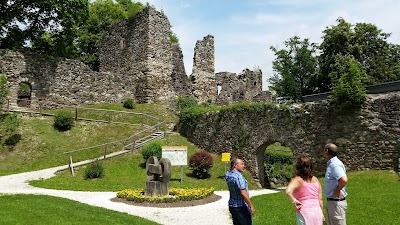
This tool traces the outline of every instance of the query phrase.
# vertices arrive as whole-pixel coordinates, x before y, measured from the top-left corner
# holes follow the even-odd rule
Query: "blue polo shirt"
[[[328,198],[333,198],[334,191],[336,188],[338,184],[339,179],[344,176],[346,176],[346,169],[343,163],[335,156],[335,157],[331,158],[327,163],[327,168],[325,176],[324,187],[324,195]],[[341,191],[344,197],[348,196],[347,195],[346,190],[345,192],[346,187],[347,186],[343,187]]]
[[[226,173],[226,180],[230,194],[230,198],[228,203],[229,207],[238,207],[247,206],[240,193],[240,189],[241,190],[245,189],[248,194],[248,185],[247,181],[239,171],[235,169],[232,169]]]

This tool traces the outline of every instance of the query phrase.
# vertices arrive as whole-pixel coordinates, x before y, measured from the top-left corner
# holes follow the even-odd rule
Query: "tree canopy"
[[[271,47],[277,57],[273,62],[274,76],[270,78],[271,85],[271,89],[276,90],[278,95],[288,97],[294,100],[298,101],[302,99],[302,95],[314,93],[326,92],[343,85],[338,85],[338,82],[346,82],[351,78],[353,84],[360,84],[353,79],[359,79],[361,85],[368,85],[397,80],[400,80],[400,46],[388,42],[389,33],[385,33],[373,24],[365,23],[358,23],[354,25],[345,21],[343,18],[338,18],[336,25],[328,27],[323,31],[322,42],[319,46],[316,44],[309,44],[307,39],[302,40],[296,36],[284,42],[285,48],[281,50]],[[348,77],[344,79],[339,79],[344,75]]]
[[[301,40],[297,35],[284,42],[286,49],[279,50],[273,46],[271,49],[276,55],[276,59],[273,63],[273,69],[275,73],[273,77],[269,80],[272,84],[272,89],[276,91],[278,95],[288,97],[294,100],[300,101],[303,95],[312,94],[314,91],[314,83],[313,79],[318,72],[316,53],[316,45],[312,43],[309,43],[308,39]]]
[[[1,0],[0,9],[0,48],[11,49],[28,49],[48,55],[79,59],[89,65],[94,69],[98,69],[98,50],[103,33],[106,27],[129,17],[141,11],[145,7],[142,3],[129,0],[98,0],[91,2],[87,0],[22,0],[18,1],[8,0]]]

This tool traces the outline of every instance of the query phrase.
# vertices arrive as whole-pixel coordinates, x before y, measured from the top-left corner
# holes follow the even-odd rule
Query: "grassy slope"
[[[68,164],[69,158],[63,152],[87,147],[125,138],[141,130],[139,126],[117,125],[102,123],[88,122],[78,121],[70,131],[60,132],[53,128],[53,117],[34,117],[20,116],[22,123],[18,131],[21,136],[21,140],[14,146],[0,146],[0,176],[17,173],[36,170]],[[131,110],[124,109],[121,104],[102,104],[89,107],[144,113],[157,117],[164,121],[177,122],[177,117],[169,111],[166,106],[159,104],[137,104],[135,109]],[[99,156],[105,151],[102,147],[81,153],[74,153],[73,158],[74,162],[92,158]],[[107,151],[116,151],[121,149],[123,145],[117,145],[112,149],[108,148]],[[89,110],[85,111],[81,110],[80,115],[84,113],[90,114]],[[100,115],[105,113],[98,111]],[[121,121],[125,118],[119,118]]]
[[[117,191],[128,188],[144,188],[146,179],[145,164],[144,160],[139,152],[133,152],[122,156],[105,160],[103,163],[106,175],[102,179],[84,180],[84,167],[77,169],[75,177],[72,177],[69,171],[61,172],[55,177],[50,179],[31,181],[31,185],[48,188],[59,189],[81,190],[104,191]],[[224,165],[221,161],[220,156],[213,155],[214,159],[214,165],[210,171],[211,177],[207,179],[196,179],[191,176],[191,171],[188,166],[184,166],[183,175],[183,182],[180,184],[180,167],[173,167],[171,180],[169,186],[172,187],[191,187],[195,188],[206,187],[213,187],[217,190],[226,190],[227,188],[224,178]],[[171,135],[162,140],[167,145],[188,146],[188,154],[189,156],[199,149],[185,138],[178,135]],[[253,189],[257,188],[256,183],[246,171],[245,175],[249,182],[249,187]]]

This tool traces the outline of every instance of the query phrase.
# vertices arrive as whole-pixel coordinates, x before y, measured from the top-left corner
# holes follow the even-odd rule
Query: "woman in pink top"
[[[317,178],[313,174],[313,164],[310,158],[304,154],[300,154],[296,159],[295,166],[295,177],[291,181],[287,187],[285,192],[288,199],[295,205],[296,209],[297,225],[319,225],[323,224],[324,218],[322,209],[323,205],[322,200],[322,191],[321,186]]]

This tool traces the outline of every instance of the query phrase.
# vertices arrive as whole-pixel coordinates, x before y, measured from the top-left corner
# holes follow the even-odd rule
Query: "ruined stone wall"
[[[262,92],[262,75],[261,70],[252,71],[248,69],[244,69],[241,73],[237,75],[234,73],[224,72],[216,73],[216,83],[220,88],[219,92],[216,99],[216,103],[224,105],[246,101],[249,102],[255,102],[255,98],[261,96]]]
[[[58,104],[67,105],[75,105],[97,103],[112,103],[119,102],[125,98],[132,97],[133,93],[130,85],[133,81],[128,77],[122,77],[116,74],[105,72],[94,72],[86,65],[78,61],[59,58],[51,58],[28,52],[24,53],[5,50],[0,50],[0,73],[6,75],[7,81],[7,86],[10,90],[9,98],[17,98],[19,84],[23,82],[28,83],[31,87],[31,99],[33,100],[32,107],[37,107],[37,103],[39,99],[44,99]],[[12,105],[12,107],[17,107],[17,105]]]
[[[194,51],[193,66],[192,75],[191,73],[190,79],[192,82],[192,90],[194,97],[196,97],[200,103],[209,100],[215,101],[217,94],[217,87],[215,79],[214,58],[214,36],[208,35],[201,40],[197,41]]]
[[[243,106],[239,108],[232,107],[228,110],[208,113],[197,119],[197,123],[194,127],[190,124],[179,124],[179,132],[187,136],[189,140],[204,149],[219,154],[223,152],[230,152],[233,157],[244,158],[248,168],[256,178],[260,178],[260,183],[268,186],[264,172],[264,150],[271,144],[278,142],[291,148],[294,154],[305,153],[312,157],[316,165],[316,171],[318,175],[323,175],[326,166],[326,162],[322,155],[322,148],[327,143],[332,142],[338,145],[339,155],[349,171],[372,169],[399,169],[400,133],[400,92],[393,92],[388,94],[370,95],[361,110],[356,110],[345,115],[336,113],[328,101],[315,102],[302,105],[294,105],[291,109],[283,107],[276,107],[266,104],[258,104],[251,107]]]
[[[24,82],[32,86],[32,92],[30,98],[35,101],[40,98],[54,101],[64,104],[81,104],[99,102],[114,102],[126,97],[132,98],[140,103],[144,103],[157,101],[172,102],[179,96],[195,96],[200,103],[210,100],[220,104],[228,104],[243,101],[261,101],[265,98],[261,90],[261,71],[251,71],[247,69],[238,75],[232,75],[214,74],[214,37],[209,35],[197,41],[193,60],[193,72],[190,78],[186,75],[181,47],[176,43],[171,43],[170,38],[171,27],[167,17],[162,13],[157,11],[152,7],[146,7],[142,11],[130,18],[113,25],[106,30],[100,49],[100,56],[99,73],[91,71],[88,67],[77,61],[66,59],[58,59],[25,53],[9,52],[7,56],[2,55],[3,69],[9,78],[12,91],[12,97],[16,97],[18,83]],[[223,88],[221,93],[217,97],[217,81]]]

